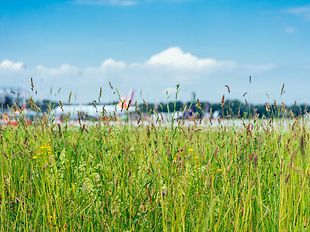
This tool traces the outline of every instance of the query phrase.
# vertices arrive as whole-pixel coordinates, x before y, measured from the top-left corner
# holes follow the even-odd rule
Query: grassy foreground
[[[253,128],[245,126],[244,128],[224,127],[213,128],[183,127],[170,128],[149,126],[145,127],[113,126],[99,125],[82,129],[48,126],[43,122],[39,125],[24,127],[0,127],[0,231],[7,231],[310,231],[310,158],[309,129],[298,121],[284,130],[274,129],[272,125],[260,125],[257,121]]]

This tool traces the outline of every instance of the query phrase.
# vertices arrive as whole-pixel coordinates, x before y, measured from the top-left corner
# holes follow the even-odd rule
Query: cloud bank
[[[235,85],[235,97],[240,97],[247,88],[247,79],[249,75],[261,75],[275,68],[274,64],[244,64],[234,61],[211,58],[198,57],[177,47],[170,47],[149,57],[148,59],[138,62],[128,62],[115,60],[111,58],[103,60],[100,64],[93,66],[81,67],[69,64],[62,64],[57,67],[48,67],[44,65],[39,65],[25,68],[24,62],[16,62],[5,60],[0,63],[0,70],[6,70],[6,75],[0,75],[1,82],[6,86],[19,85],[18,87],[29,88],[30,77],[33,77],[40,98],[59,98],[66,101],[69,93],[72,92],[77,94],[77,101],[82,102],[88,102],[96,99],[101,86],[104,87],[104,99],[107,101],[114,100],[118,96],[114,96],[109,86],[109,81],[125,96],[128,89],[143,90],[143,97],[151,101],[158,100],[164,100],[166,96],[163,94],[168,89],[170,94],[177,84],[181,84],[181,90],[180,97],[186,100],[190,97],[193,91],[197,91],[201,96],[201,98],[216,101],[223,95],[223,85],[228,84]],[[61,89],[60,93],[56,97],[54,93]],[[19,73],[14,72],[18,69]]]
[[[262,64],[258,65],[246,64],[240,64],[233,61],[219,60],[212,58],[200,58],[190,53],[184,52],[180,47],[171,47],[163,51],[153,55],[147,60],[142,62],[128,63],[123,61],[119,61],[109,58],[103,61],[99,66],[79,67],[67,64],[63,64],[55,68],[51,68],[41,65],[36,66],[36,71],[42,75],[53,76],[59,76],[69,74],[85,73],[92,74],[100,72],[103,74],[110,71],[124,72],[141,70],[148,71],[167,71],[172,73],[174,72],[197,73],[202,73],[206,74],[218,71],[227,71],[239,69],[239,70],[260,71],[268,71],[275,66],[271,64]]]

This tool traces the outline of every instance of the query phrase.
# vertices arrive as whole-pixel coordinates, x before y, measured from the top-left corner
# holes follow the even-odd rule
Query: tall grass
[[[44,120],[32,126],[0,127],[0,231],[7,231],[310,231],[310,224],[310,161],[309,129],[303,120],[296,119],[288,126],[276,129],[273,123],[257,120],[243,127],[220,126],[216,128],[201,128],[197,126],[181,126],[169,127],[149,125],[144,127],[122,126],[111,126],[100,123],[93,127],[74,128],[63,125],[59,127]]]

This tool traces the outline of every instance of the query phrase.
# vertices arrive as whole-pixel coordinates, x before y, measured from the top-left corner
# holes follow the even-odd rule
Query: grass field
[[[0,132],[0,231],[7,231],[310,231],[310,159],[309,128],[299,120],[287,127],[274,129],[272,123],[264,125],[258,120],[253,122],[254,127],[248,126],[238,128],[221,126],[216,128],[182,127],[166,127],[146,126],[142,127],[98,125],[82,129],[56,125],[50,126],[42,120],[38,125],[12,127],[2,126]]]

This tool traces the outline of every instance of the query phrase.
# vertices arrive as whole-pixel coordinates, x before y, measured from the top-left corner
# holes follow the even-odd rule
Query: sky
[[[89,102],[98,98],[100,86],[103,90],[102,102],[116,100],[118,96],[109,88],[109,81],[124,97],[131,88],[136,92],[136,100],[144,99],[151,102],[165,101],[175,99],[176,85],[180,83],[180,91],[178,96],[180,100],[191,100],[193,91],[201,101],[219,102],[224,93],[226,98],[243,100],[245,91],[248,102],[259,103],[276,100],[288,103],[310,103],[309,91],[310,81],[310,1],[297,0],[276,1],[272,0],[96,0],[0,0],[0,87],[15,87],[29,90],[32,76],[37,92],[36,97],[67,101],[71,91],[76,103]],[[285,83],[285,92],[282,97],[279,92]],[[231,92],[227,92],[225,85],[230,86]],[[253,77],[250,85],[249,76]]]

